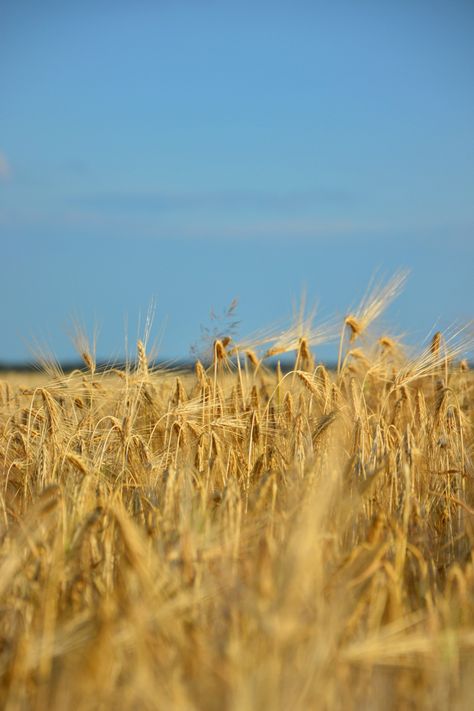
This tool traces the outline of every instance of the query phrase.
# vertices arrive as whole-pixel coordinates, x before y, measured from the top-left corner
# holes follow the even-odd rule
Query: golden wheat
[[[321,331],[306,322],[307,333],[296,327],[278,335],[269,349],[267,339],[228,350],[230,339],[216,340],[208,373],[198,360],[193,374],[153,369],[141,340],[137,347],[137,367],[101,371],[84,357],[88,373],[63,374],[57,367],[41,379],[7,377],[0,390],[0,449],[3,480],[0,492],[0,705],[6,709],[172,709],[218,711],[336,709],[471,709],[474,690],[474,381],[466,360],[457,361],[468,342],[437,334],[420,356],[406,356],[401,343],[387,336],[371,341],[365,328],[400,287],[400,276],[355,312],[361,338],[355,348],[341,352],[339,372],[314,364],[311,345],[320,342]],[[294,367],[286,374],[268,369],[263,362],[270,353],[295,351]]]

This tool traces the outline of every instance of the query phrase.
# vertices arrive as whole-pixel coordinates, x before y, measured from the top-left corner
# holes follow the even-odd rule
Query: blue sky
[[[36,2],[4,0],[0,5],[0,228],[3,267],[0,283],[0,361],[28,360],[33,341],[45,342],[61,360],[74,356],[69,336],[73,319],[99,331],[98,353],[102,358],[123,354],[126,331],[133,342],[152,300],[156,302],[155,329],[162,357],[186,357],[212,307],[219,312],[237,297],[241,336],[291,314],[292,303],[306,289],[308,302],[319,302],[321,314],[343,314],[360,299],[374,270],[389,274],[402,267],[412,270],[407,287],[389,313],[389,322],[415,342],[437,325],[473,318],[474,212],[474,4],[468,1],[332,2],[237,2],[194,0],[190,2]]]

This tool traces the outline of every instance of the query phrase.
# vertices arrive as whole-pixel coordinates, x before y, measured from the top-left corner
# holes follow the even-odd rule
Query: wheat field
[[[304,319],[286,331],[237,343],[226,336],[213,341],[211,361],[189,373],[151,367],[145,343],[138,342],[136,359],[123,369],[97,369],[92,350],[83,349],[84,368],[68,374],[51,365],[36,376],[5,376],[0,387],[1,524],[0,559],[0,706],[8,711],[28,709],[141,709],[218,711],[336,709],[472,709],[474,702],[474,474],[473,470],[474,380],[463,354],[469,346],[469,331],[436,335],[414,355],[397,338],[375,330],[375,322],[404,281],[397,276],[385,286],[374,289],[342,323],[316,326]],[[340,345],[338,369],[328,370],[317,358],[317,346],[334,334]],[[293,358],[290,369],[268,367],[269,357]]]

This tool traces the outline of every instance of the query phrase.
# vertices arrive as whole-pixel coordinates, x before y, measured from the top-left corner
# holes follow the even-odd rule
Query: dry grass
[[[455,343],[441,338],[417,358],[407,358],[400,344],[388,336],[360,341],[341,355],[339,373],[332,374],[312,360],[312,333],[277,339],[275,348],[295,351],[295,371],[285,374],[269,371],[250,343],[237,365],[238,346],[222,339],[214,347],[214,363],[206,371],[199,362],[194,375],[154,371],[148,364],[143,342],[138,345],[137,367],[124,372],[98,372],[91,354],[82,353],[89,370],[21,384],[6,379],[1,386],[0,704],[4,709],[178,709],[212,711],[339,709],[471,709],[474,695],[474,567],[473,376],[453,358],[461,355]]]

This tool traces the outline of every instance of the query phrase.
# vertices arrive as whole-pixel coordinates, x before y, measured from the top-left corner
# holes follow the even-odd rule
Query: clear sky
[[[474,5],[472,0],[287,1],[165,0],[125,2],[66,2],[3,0],[0,4],[0,361],[26,360],[34,339],[47,344],[61,360],[75,354],[68,336],[73,318],[99,330],[98,353],[101,358],[123,354],[125,330],[133,342],[152,298],[156,303],[154,335],[159,335],[161,357],[186,357],[211,309],[222,311],[235,296],[241,336],[291,314],[292,304],[305,287],[309,303],[319,302],[321,314],[344,313],[360,299],[374,270],[389,274],[401,267],[412,271],[404,293],[389,312],[389,321],[412,340],[421,339],[434,325],[473,318],[474,270]]]

